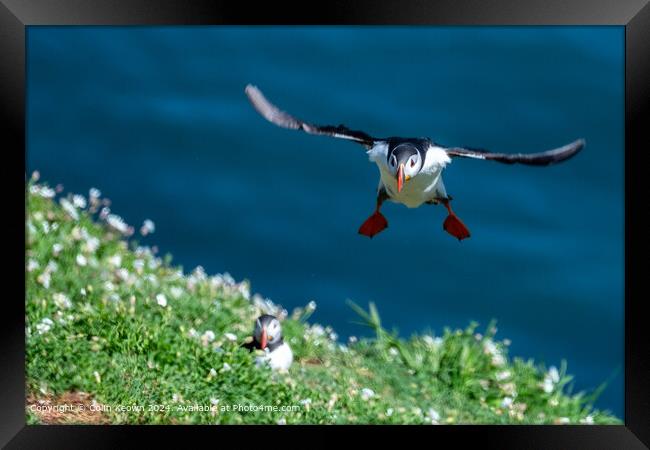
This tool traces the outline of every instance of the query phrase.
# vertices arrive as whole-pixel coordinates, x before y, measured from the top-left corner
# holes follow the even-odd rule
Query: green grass
[[[203,424],[226,423],[387,423],[410,424],[439,423],[541,424],[564,423],[622,423],[613,415],[592,408],[597,392],[572,394],[565,364],[558,370],[537,366],[533,361],[507,358],[508,342],[496,340],[494,323],[479,334],[475,323],[462,330],[446,330],[438,336],[417,334],[406,339],[384,329],[372,303],[367,311],[351,302],[350,318],[372,329],[374,337],[341,344],[331,328],[309,323],[314,304],[288,312],[258,295],[250,295],[248,281],[236,282],[228,275],[207,276],[200,267],[188,273],[171,265],[171,257],[159,258],[150,248],[138,247],[129,229],[115,230],[108,221],[121,228],[120,222],[101,214],[102,200],[94,196],[85,208],[79,197],[75,206],[71,195],[55,201],[46,185],[31,181],[27,184],[26,301],[26,370],[28,394],[39,399],[73,391],[89,392],[98,403],[112,407],[104,413],[112,423],[194,423]],[[294,364],[286,374],[255,366],[254,355],[239,347],[249,335],[255,318],[262,312],[285,316],[282,329],[295,354]],[[277,410],[232,411],[232,405],[260,405]],[[38,423],[40,418],[27,409],[27,423]],[[295,406],[293,411],[282,410],[282,406]]]

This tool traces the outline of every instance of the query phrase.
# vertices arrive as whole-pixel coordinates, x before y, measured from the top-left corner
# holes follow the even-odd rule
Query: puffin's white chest
[[[274,370],[288,370],[293,361],[293,354],[291,349],[286,342],[281,345],[272,351],[265,349],[265,355],[256,357],[256,364],[259,366],[267,364]]]
[[[403,204],[410,208],[415,208],[436,197],[446,195],[442,182],[441,174],[445,166],[450,160],[443,148],[433,147],[428,149],[422,170],[407,182],[404,183],[402,191],[398,193],[396,177],[390,171],[386,163],[388,144],[380,144],[368,151],[369,159],[377,164],[380,174],[381,183],[386,189],[392,201]]]
[[[392,201],[403,204],[410,208],[414,208],[418,207],[423,203],[436,197],[436,188],[440,178],[442,170],[440,169],[434,172],[423,173],[421,172],[403,185],[403,189],[399,193],[397,187],[397,182],[394,176],[389,173],[386,169],[380,167],[380,175],[382,184],[384,185]]]

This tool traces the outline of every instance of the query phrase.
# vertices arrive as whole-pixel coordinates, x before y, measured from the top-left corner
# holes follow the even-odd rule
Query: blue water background
[[[396,327],[402,335],[467,325],[474,319],[484,326],[493,318],[498,319],[499,337],[512,339],[511,354],[555,365],[566,357],[577,390],[592,389],[607,379],[610,383],[596,405],[623,417],[624,138],[623,27],[411,27],[258,27],[121,28],[83,27],[31,27],[28,32],[27,165],[52,184],[63,183],[67,191],[84,193],[96,186],[112,200],[112,209],[137,227],[148,217],[157,224],[156,234],[140,241],[170,253],[187,271],[201,264],[209,274],[228,271],[237,279],[251,279],[253,289],[290,309],[314,299],[319,306],[313,320],[334,326],[343,340],[350,335],[368,335],[344,301],[375,302],[387,327]],[[373,210],[378,175],[361,148],[353,143],[280,129],[263,120],[250,106],[242,90],[251,81],[284,109],[318,124],[345,124],[375,135],[429,136],[443,145],[465,145],[507,152],[542,151],[584,137],[588,148],[567,163],[545,169],[470,160],[455,160],[444,173],[445,184],[457,211],[473,235],[461,244],[442,231],[444,208],[428,206],[414,210],[391,203],[383,208],[391,228],[371,240],[356,234],[359,226]]]

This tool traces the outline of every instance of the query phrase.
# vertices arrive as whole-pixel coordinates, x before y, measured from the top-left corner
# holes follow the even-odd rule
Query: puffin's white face
[[[388,169],[391,174],[397,178],[398,192],[401,191],[403,184],[418,174],[421,168],[423,163],[421,159],[420,154],[414,146],[407,144],[400,144],[389,154],[388,161]]]
[[[263,316],[258,318],[255,325],[254,334],[255,340],[261,344],[262,348],[266,348],[269,344],[273,344],[279,341],[282,336],[281,327],[277,318],[268,316]]]

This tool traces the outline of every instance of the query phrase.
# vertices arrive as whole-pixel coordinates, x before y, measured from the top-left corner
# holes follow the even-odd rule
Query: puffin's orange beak
[[[397,176],[397,184],[398,192],[402,192],[401,191],[403,187],[404,179],[404,165],[405,164],[401,163],[398,169]]]
[[[260,343],[261,349],[265,349],[267,346],[267,335],[266,328],[262,328],[261,339],[260,337],[261,341]]]

